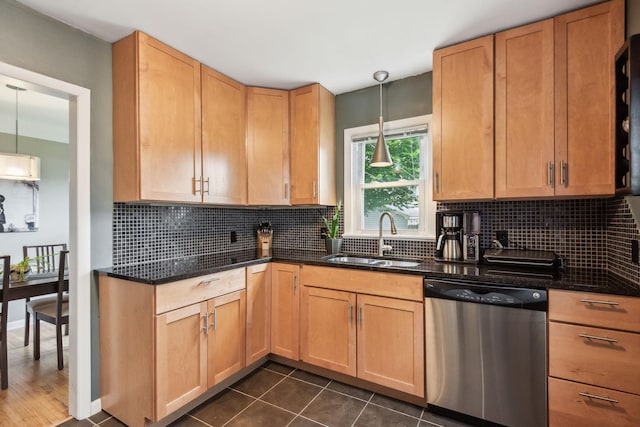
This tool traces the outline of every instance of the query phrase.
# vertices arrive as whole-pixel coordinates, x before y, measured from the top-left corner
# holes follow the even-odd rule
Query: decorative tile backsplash
[[[139,205],[115,203],[113,221],[113,266],[120,266],[190,256],[256,248],[256,228],[261,221],[270,221],[274,230],[273,246],[278,248],[324,251],[324,242],[321,238],[322,216],[332,216],[334,208],[328,207],[260,209],[186,206]],[[535,201],[503,201],[460,203],[438,203],[438,210],[479,210],[482,218],[482,247],[489,247],[497,230],[507,230],[512,243],[532,249],[551,250],[564,257],[570,267],[589,268],[605,268],[640,284],[640,267],[630,261],[631,240],[640,238],[638,230],[624,197],[610,199],[551,200]],[[390,239],[385,237],[385,242],[393,246],[393,255],[423,258],[433,258],[435,249],[434,241]],[[377,253],[377,239],[349,238],[344,240],[343,251],[352,253],[373,254]],[[231,241],[231,231],[236,233],[236,242]]]

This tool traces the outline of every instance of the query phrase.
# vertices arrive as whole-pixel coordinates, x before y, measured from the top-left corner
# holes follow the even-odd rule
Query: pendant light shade
[[[376,144],[370,165],[373,167],[385,167],[390,166],[393,164],[386,141],[384,137],[383,128],[382,99],[382,83],[387,79],[389,75],[387,71],[376,71],[373,76],[375,80],[379,82],[380,92],[380,105],[379,128],[379,132]]]
[[[15,90],[16,94],[16,124],[15,147],[15,153],[0,153],[0,179],[22,180],[35,181],[40,179],[40,159],[34,156],[22,154],[18,154],[18,92],[27,90],[9,84],[5,85],[10,89]]]

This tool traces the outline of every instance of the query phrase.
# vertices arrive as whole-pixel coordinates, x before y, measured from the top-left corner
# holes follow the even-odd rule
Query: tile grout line
[[[308,418],[302,415],[301,414],[312,404],[323,391],[327,390],[328,386],[333,382],[333,380],[329,380],[329,382],[323,387],[321,389],[296,415],[297,416],[287,424],[287,426],[291,424],[296,418],[298,416],[302,417],[308,420],[310,420],[320,425],[327,427],[324,423],[320,423],[310,418]],[[297,369],[293,371],[294,373]],[[301,381],[306,382],[306,381],[301,380]],[[291,377],[294,378],[296,377]]]
[[[351,427],[354,427],[355,425],[355,424],[367,407],[375,395],[375,393],[372,393],[372,394],[360,412],[351,425]]]
[[[200,422],[208,427],[213,427],[212,425],[196,417],[191,414],[187,413],[186,415]]]
[[[233,417],[223,424],[223,427],[227,425],[241,414],[245,412],[249,408],[255,404],[259,400],[270,391],[282,382],[290,376],[280,373],[279,374],[284,376],[278,381],[270,388],[263,393],[259,397],[255,397],[234,389],[231,390],[244,394],[251,397],[256,399],[248,405],[241,411]],[[264,369],[263,367],[259,369]],[[269,371],[272,372],[274,371]]]

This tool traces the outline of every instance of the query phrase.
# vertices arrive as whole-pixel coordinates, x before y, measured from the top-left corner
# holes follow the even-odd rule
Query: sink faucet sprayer
[[[383,256],[385,250],[392,250],[392,246],[384,244],[384,241],[382,235],[382,224],[384,216],[388,216],[390,221],[391,228],[391,232],[394,236],[397,232],[394,219],[391,213],[385,210],[380,216],[379,223],[379,234],[378,255]]]

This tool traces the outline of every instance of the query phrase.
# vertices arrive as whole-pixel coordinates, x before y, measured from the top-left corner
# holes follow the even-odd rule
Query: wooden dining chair
[[[61,251],[67,250],[67,243],[59,244],[35,245],[27,245],[23,246],[23,258],[29,257],[31,258],[40,257],[35,266],[35,273],[43,273],[54,272],[57,270],[59,262],[57,261]],[[25,306],[25,323],[24,346],[29,345],[30,325],[30,310]],[[57,297],[56,295],[47,295],[49,296],[40,297],[36,300],[41,304],[46,304],[55,301]],[[64,333],[68,334],[68,324]],[[30,302],[30,298],[26,298],[26,303]],[[65,294],[65,297],[68,301],[68,295]]]
[[[34,359],[39,361],[40,355],[40,321],[44,321],[55,325],[56,329],[56,338],[58,365],[58,370],[63,370],[62,325],[68,325],[69,321],[69,306],[68,299],[65,301],[64,294],[65,270],[67,263],[67,259],[68,251],[62,250],[59,255],[58,279],[56,296],[56,300],[43,305],[37,300],[33,300],[27,303],[27,308],[33,316],[34,320]]]
[[[8,304],[8,292],[4,291],[9,288],[10,282],[10,256],[2,256],[0,259],[3,263],[1,304],[0,309],[0,389],[6,389],[8,386],[8,355],[7,338]]]

